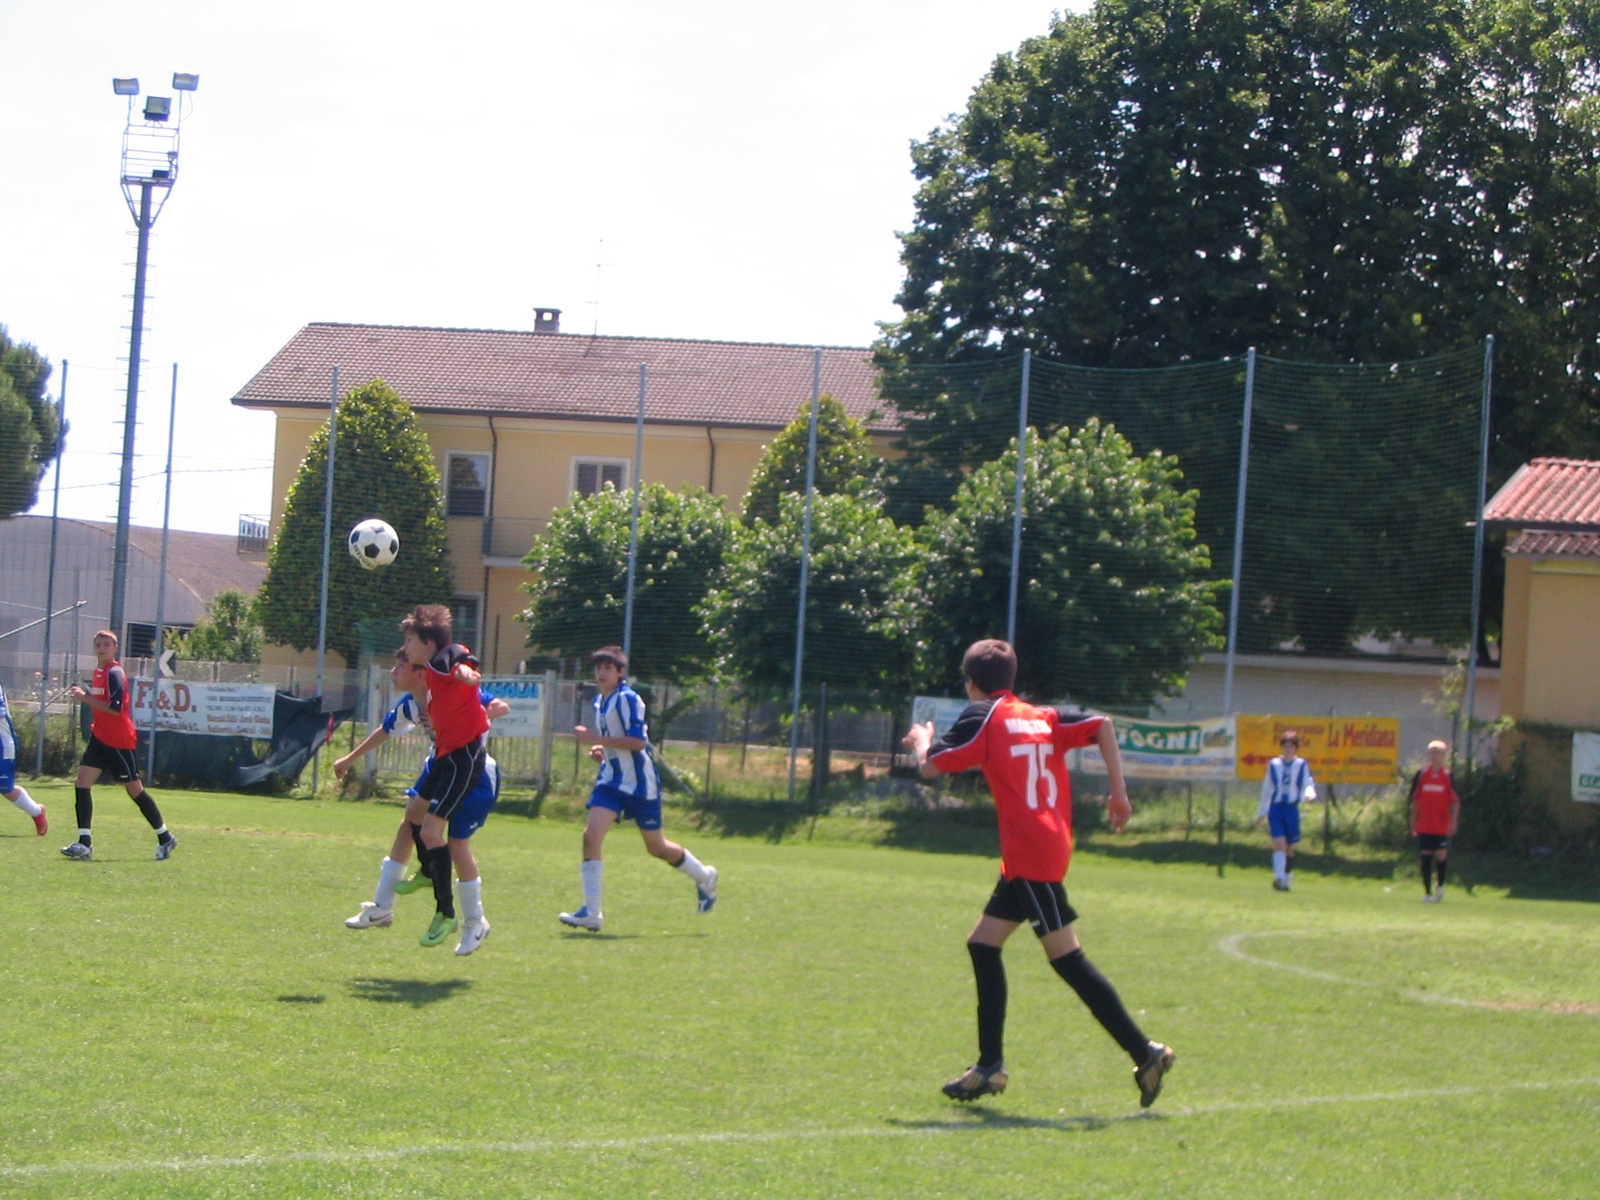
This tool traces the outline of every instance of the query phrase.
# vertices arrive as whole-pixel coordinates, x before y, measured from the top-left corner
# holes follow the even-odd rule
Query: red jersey
[[[489,730],[490,723],[480,697],[479,684],[465,682],[454,674],[455,668],[463,663],[475,668],[479,665],[467,647],[453,643],[439,652],[427,663],[427,709],[435,740],[435,757],[441,757],[473,742]]]
[[[970,705],[934,748],[928,760],[947,773],[980,767],[995,801],[1000,834],[1003,877],[1060,883],[1068,870],[1071,852],[1071,801],[1065,751],[1094,742],[1107,717],[1059,713],[1056,709],[1035,707],[1002,690],[986,701]]]
[[[1447,836],[1451,833],[1451,805],[1459,805],[1460,798],[1454,787],[1452,772],[1447,768],[1429,766],[1418,773],[1413,780],[1411,792],[1414,807],[1413,833]]]
[[[105,667],[96,667],[89,691],[90,697],[108,703],[114,711],[105,712],[95,708],[91,726],[91,734],[105,745],[119,749],[134,749],[137,745],[137,732],[132,716],[132,698],[128,688],[128,679],[120,662],[114,660]]]

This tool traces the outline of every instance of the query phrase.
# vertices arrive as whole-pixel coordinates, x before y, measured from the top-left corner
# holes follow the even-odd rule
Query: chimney
[[[559,333],[561,310],[557,308],[551,308],[535,307],[534,333]]]

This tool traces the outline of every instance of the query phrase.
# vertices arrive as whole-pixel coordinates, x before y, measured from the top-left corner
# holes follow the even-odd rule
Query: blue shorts
[[[483,825],[498,800],[500,782],[498,764],[491,758],[486,757],[483,770],[476,786],[461,799],[448,817],[448,838],[465,841]],[[406,794],[412,796],[419,794],[423,784],[428,778],[433,762],[431,757],[416,783]],[[435,811],[434,804],[430,803],[430,812]]]
[[[587,807],[601,807],[618,813],[620,820],[635,820],[641,831],[662,829],[661,800],[639,798],[607,785],[597,783],[591,793]]]
[[[1301,836],[1299,804],[1291,803],[1271,803],[1268,809],[1268,820],[1270,835],[1274,838],[1284,838],[1291,845],[1300,842]]]
[[[0,759],[0,793],[8,793],[15,789],[15,759]]]

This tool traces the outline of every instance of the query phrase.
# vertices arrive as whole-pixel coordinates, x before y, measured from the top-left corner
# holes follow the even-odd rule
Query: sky
[[[127,102],[111,90],[113,76],[137,76],[146,94],[169,95],[172,72],[198,73],[201,83],[183,117],[178,180],[152,231],[132,522],[161,525],[173,363],[177,364],[172,527],[232,534],[240,515],[269,512],[272,416],[236,409],[229,400],[303,325],[315,321],[530,330],[536,305],[563,309],[563,332],[864,346],[898,313],[899,240],[914,216],[910,145],[960,111],[996,56],[1047,30],[1060,3],[1017,0],[819,0],[801,8],[710,0],[677,2],[460,0],[454,7],[408,0],[300,0],[231,4],[207,0],[6,0],[0,7],[0,103],[11,118],[0,190],[0,324],[54,362],[53,396],[67,370],[68,445],[61,472],[60,513],[92,520],[115,520],[136,230],[118,181]],[[52,471],[32,512],[50,513]]]

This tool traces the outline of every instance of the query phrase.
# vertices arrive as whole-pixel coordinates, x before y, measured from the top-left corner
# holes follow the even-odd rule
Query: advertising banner
[[[163,678],[158,684],[148,679],[130,680],[133,697],[132,717],[140,730],[149,729],[153,706],[157,730],[217,736],[240,736],[264,740],[272,739],[276,685],[269,684],[187,682]]]
[[[1575,732],[1573,736],[1572,761],[1572,797],[1575,802],[1600,804],[1600,733],[1586,732]]]
[[[934,736],[935,742],[950,729],[970,702],[969,700],[943,697],[915,696],[912,703],[912,724],[921,724],[931,720],[934,724]]]
[[[1242,715],[1238,716],[1238,779],[1259,781],[1265,777],[1267,763],[1279,753],[1278,739],[1286,730],[1299,734],[1299,754],[1306,759],[1316,780],[1327,783],[1382,785],[1394,783],[1399,776],[1399,718],[1361,717]]]
[[[512,711],[492,721],[490,737],[533,738],[539,737],[543,729],[543,711],[546,700],[544,677],[530,675],[486,676],[481,679],[481,687],[509,705]]]
[[[1129,778],[1189,781],[1227,781],[1235,778],[1236,736],[1233,717],[1174,722],[1116,717],[1112,718],[1125,773]],[[1105,775],[1105,763],[1097,746],[1078,749],[1076,769],[1089,773]]]

